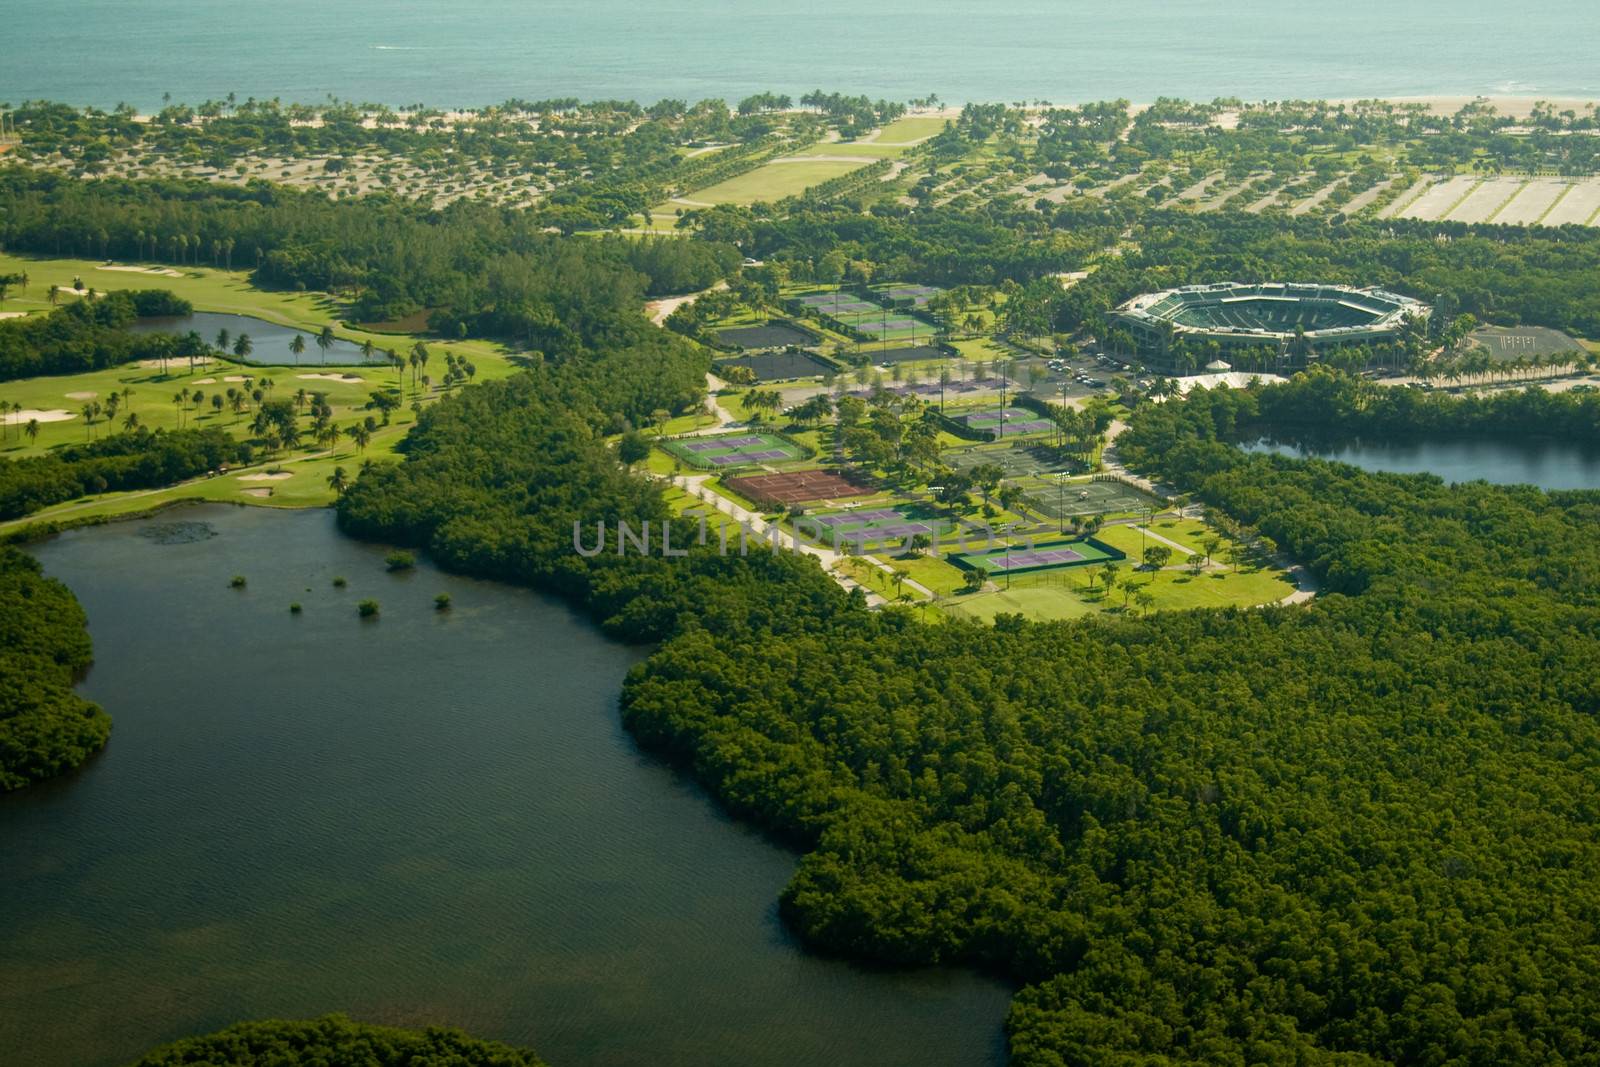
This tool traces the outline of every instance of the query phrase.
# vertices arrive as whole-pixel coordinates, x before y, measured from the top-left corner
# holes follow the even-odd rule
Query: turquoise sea
[[[0,101],[47,98],[109,107],[123,100],[145,110],[159,106],[165,93],[189,103],[228,95],[318,102],[328,96],[400,105],[475,106],[513,98],[731,98],[764,89],[798,94],[815,87],[901,100],[936,93],[947,102],[1182,97],[1286,98],[1482,94],[1600,97],[1600,28],[1592,0],[1220,0],[877,0],[798,0],[217,0],[52,0],[10,5],[0,39]]]

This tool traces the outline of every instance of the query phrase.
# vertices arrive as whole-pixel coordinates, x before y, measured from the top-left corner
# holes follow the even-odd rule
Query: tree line
[[[84,613],[68,587],[43,575],[38,562],[12,546],[0,547],[0,791],[12,790],[71,769],[83,763],[106,743],[111,729],[111,718],[97,705],[78,696],[73,689],[77,676],[87,669],[93,656]]]
[[[0,520],[18,518],[43,508],[89,494],[168,486],[226,466],[249,463],[251,445],[234,440],[223,428],[157,430],[141,427],[87,443],[68,445],[43,454],[0,463]]]
[[[542,1062],[531,1051],[471,1037],[458,1030],[443,1027],[409,1030],[354,1022],[343,1016],[332,1015],[306,1021],[273,1019],[240,1023],[211,1034],[185,1038],[147,1053],[131,1067],[186,1067],[197,1064],[226,1064],[233,1067],[401,1067],[426,1064],[449,1065],[453,1067],[542,1067]]]
[[[135,334],[126,329],[140,318],[155,316],[183,316],[193,311],[190,303],[166,290],[115,291],[92,300],[76,300],[45,315],[0,321],[0,382],[37,376],[79,374],[149,358],[171,357],[171,338],[156,334]]]
[[[691,242],[641,248],[622,242],[572,242],[546,232],[543,223],[532,214],[462,200],[439,212],[383,194],[333,203],[321,195],[258,183],[245,188],[186,181],[78,181],[14,166],[0,172],[0,240],[8,249],[46,256],[77,255],[163,261],[182,266],[199,262],[212,245],[225,245],[234,261],[252,269],[252,281],[263,288],[327,291],[348,299],[352,321],[380,323],[427,310],[440,325],[539,344],[538,321],[554,325],[573,312],[585,317],[631,304],[633,316],[645,295],[704,288],[723,277],[737,260],[730,250]]]

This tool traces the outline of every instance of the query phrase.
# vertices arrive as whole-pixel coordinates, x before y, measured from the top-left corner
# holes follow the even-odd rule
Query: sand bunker
[[[0,312],[0,319],[10,319],[27,317],[28,313],[23,311],[7,311],[5,312]]]
[[[359,383],[365,381],[361,377],[353,375],[332,373],[307,373],[297,375],[297,378],[305,380],[329,380],[350,383]]]
[[[225,376],[223,380],[226,382],[243,382],[251,380],[246,376],[240,376],[237,375],[233,376]]]
[[[167,268],[143,267],[127,265],[105,265],[98,269],[109,271],[138,273],[176,278],[184,276],[181,272]]]
[[[207,377],[196,380],[193,384],[198,385],[216,384],[216,378]]]
[[[69,392],[64,394],[68,399],[79,400],[91,400],[96,398],[99,394],[93,391],[81,391],[79,392]]]
[[[266,472],[243,475],[239,476],[239,481],[275,481],[287,479],[293,476],[292,472]]]
[[[241,490],[241,493],[248,496],[262,498],[270,497],[272,494],[272,488],[247,488]]]
[[[67,421],[76,417],[72,412],[58,409],[52,410],[24,409],[20,411],[9,412],[5,414],[4,421],[6,425],[24,425],[31,421],[36,421],[43,423]]]
[[[189,357],[179,357],[175,356],[166,360],[166,365],[169,369],[173,367],[186,367],[190,361]],[[145,369],[159,369],[164,365],[160,359],[147,359],[139,361],[138,366]],[[209,357],[195,356],[192,362],[197,365],[204,365],[213,361]]]

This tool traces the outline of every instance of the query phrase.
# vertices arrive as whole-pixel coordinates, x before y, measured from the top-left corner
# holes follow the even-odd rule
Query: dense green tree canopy
[[[140,359],[177,358],[179,339],[163,334],[133,334],[125,328],[143,316],[185,316],[193,310],[189,303],[165,290],[117,291],[95,300],[77,300],[47,315],[0,321],[0,381],[44,375],[67,375],[102,369]]]
[[[666,640],[628,679],[623,715],[640,741],[688,764],[731,807],[807,851],[783,899],[784,915],[813,944],[878,960],[982,964],[1023,982],[1009,1021],[1014,1063],[1050,1065],[1183,1061],[1230,1063],[1593,1062],[1600,1052],[1592,1020],[1600,1000],[1600,845],[1598,833],[1600,552],[1593,539],[1600,495],[1469,485],[1242,453],[1230,443],[1348,387],[1316,377],[1273,391],[1200,393],[1139,412],[1125,437],[1124,451],[1307,560],[1331,592],[1306,608],[1162,614],[1142,621],[923,627],[902,611],[860,612],[806,560],[580,560],[564,543],[574,513],[660,514],[653,492],[603,468],[604,445],[571,426],[557,428],[569,451],[505,467],[506,442],[541,440],[548,420],[529,399],[562,383],[548,375],[440,403],[400,472],[359,483],[345,500],[345,528],[428,543],[451,566],[550,585],[586,599],[614,633]],[[1432,400],[1434,429],[1477,422],[1482,405]],[[1512,395],[1490,404],[1507,430],[1531,401]]]
[[[454,1029],[405,1030],[353,1022],[342,1016],[332,1015],[309,1021],[271,1020],[241,1023],[208,1035],[187,1038],[148,1053],[130,1067],[542,1067],[542,1062],[530,1051],[495,1042],[476,1039]]]
[[[74,595],[63,584],[43,576],[36,561],[14,548],[0,546],[0,791],[15,789],[78,766],[107,742],[111,721],[103,710],[73,693],[74,677],[90,666],[91,648],[85,617]]]

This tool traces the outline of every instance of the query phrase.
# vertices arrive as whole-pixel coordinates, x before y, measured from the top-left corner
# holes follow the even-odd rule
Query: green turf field
[[[698,204],[731,204],[747,206],[759,202],[770,202],[801,193],[812,186],[849,173],[871,162],[869,157],[849,162],[811,159],[794,163],[772,162],[715,185],[688,193],[681,199]],[[669,205],[663,209],[669,214],[673,205]]]

